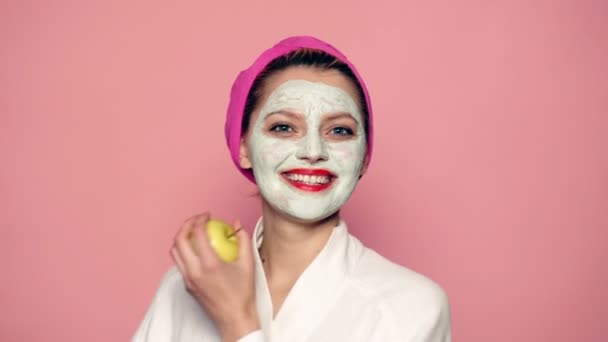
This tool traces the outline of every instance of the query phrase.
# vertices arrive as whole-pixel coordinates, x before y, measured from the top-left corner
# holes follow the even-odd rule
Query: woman
[[[430,279],[389,261],[366,247],[349,233],[339,211],[351,194],[370,161],[372,149],[372,114],[369,96],[362,80],[353,65],[335,48],[313,37],[292,37],[282,41],[262,54],[250,68],[240,73],[233,86],[226,124],[227,142],[235,165],[245,176],[258,185],[261,194],[263,214],[255,227],[252,242],[244,229],[237,233],[240,243],[239,259],[233,263],[222,262],[213,252],[202,229],[209,218],[208,214],[197,215],[186,221],[176,236],[171,252],[176,266],[167,272],[147,313],[133,340],[138,342],[253,341],[450,341],[450,316],[447,298],[443,290]],[[190,233],[197,237],[200,256],[195,255],[188,242]],[[235,228],[240,228],[240,222],[234,221]]]

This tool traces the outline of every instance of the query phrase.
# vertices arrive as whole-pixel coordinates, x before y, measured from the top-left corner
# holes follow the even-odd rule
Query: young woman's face
[[[337,71],[323,71],[302,67],[293,67],[269,77],[265,83],[264,94],[252,116],[248,132],[242,147],[245,158],[241,163],[243,167],[251,167],[262,196],[274,209],[303,221],[315,221],[323,219],[336,212],[351,195],[363,171],[366,151],[366,140],[362,116],[356,91],[350,80]]]

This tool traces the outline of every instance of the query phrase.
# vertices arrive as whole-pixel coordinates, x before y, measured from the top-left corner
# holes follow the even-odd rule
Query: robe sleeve
[[[166,313],[171,313],[171,302],[169,296],[172,284],[172,280],[175,276],[175,269],[170,269],[163,277],[150,305],[147,310],[143,319],[130,342],[159,342],[170,341],[172,336],[172,331],[171,320],[166,317]]]
[[[373,342],[388,341],[419,342],[451,342],[451,314],[447,294],[438,286],[428,287],[423,291],[417,292],[414,301],[409,294],[407,299],[399,298],[399,295],[389,298],[381,308],[381,318],[368,340]]]
[[[240,338],[237,342],[263,342],[265,341],[264,336],[262,330],[257,330],[255,331],[250,333]]]
[[[412,331],[411,337],[407,339],[407,341],[416,342],[451,342],[451,328],[449,308],[446,297],[446,301],[439,303],[434,307],[430,307],[426,310],[421,310],[420,315],[415,327]]]

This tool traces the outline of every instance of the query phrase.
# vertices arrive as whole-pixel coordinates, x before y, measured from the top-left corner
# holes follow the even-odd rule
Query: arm
[[[229,323],[229,328],[222,331],[222,342],[264,342],[264,336],[257,319],[257,315],[253,316],[239,318],[235,318],[231,325]]]

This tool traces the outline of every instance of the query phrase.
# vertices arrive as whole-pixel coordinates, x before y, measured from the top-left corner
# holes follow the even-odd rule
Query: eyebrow
[[[349,118],[355,121],[356,124],[359,124],[359,122],[353,115],[348,112],[336,112],[323,115],[323,120],[336,120],[342,118]],[[274,111],[267,114],[263,119],[266,119],[271,116],[277,114],[281,114],[293,117],[297,119],[301,119],[302,114],[282,109],[280,110]]]
[[[359,123],[357,119],[354,116],[347,112],[340,112],[336,113],[331,113],[324,116],[324,119],[329,120],[334,120],[342,118],[349,118],[354,120],[357,124]]]
[[[298,113],[281,109],[283,110],[279,110],[268,113],[264,118],[267,118],[271,116],[271,115],[280,114],[291,116],[298,118],[299,118],[300,114]]]

